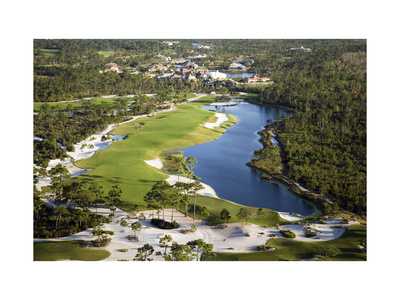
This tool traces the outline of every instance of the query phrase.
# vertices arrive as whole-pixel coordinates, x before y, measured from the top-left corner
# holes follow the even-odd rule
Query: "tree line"
[[[293,109],[293,113],[282,121],[268,125],[266,131],[275,130],[281,151],[280,153],[286,174],[305,187],[335,201],[343,208],[359,214],[364,214],[366,210],[366,56],[365,41],[356,40],[352,43],[347,41],[339,41],[325,42],[323,48],[310,52],[299,53],[286,63],[274,85],[259,89],[259,103],[284,105]],[[260,157],[258,161],[264,161],[267,165],[271,165],[265,157]]]

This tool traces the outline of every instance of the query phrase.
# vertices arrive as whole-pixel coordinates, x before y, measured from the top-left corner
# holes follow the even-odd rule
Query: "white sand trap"
[[[292,215],[291,213],[287,212],[278,212],[281,218],[282,218],[289,221],[300,221],[304,219],[304,218]]]
[[[163,164],[160,158],[157,158],[153,160],[145,160],[145,162],[149,165],[158,169],[162,169],[163,165]]]
[[[225,114],[221,113],[217,113],[214,115],[218,118],[216,122],[214,123],[207,123],[201,126],[203,126],[212,129],[216,129],[214,128],[221,126],[224,122],[229,120],[228,116]]]
[[[218,198],[218,197],[213,188],[210,186],[201,182],[200,182],[204,188],[198,191],[199,192],[197,193],[201,195],[214,197]],[[178,182],[178,176],[174,175],[171,175],[166,181],[170,183],[172,185]],[[189,183],[190,181],[190,179],[182,176],[179,176],[179,181]]]

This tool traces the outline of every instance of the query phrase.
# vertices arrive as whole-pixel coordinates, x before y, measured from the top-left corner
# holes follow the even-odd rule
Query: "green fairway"
[[[59,49],[41,49],[42,52],[45,57],[53,57],[58,55],[60,51]]]
[[[34,243],[34,261],[47,261],[70,260],[95,261],[102,260],[110,256],[110,252],[103,250],[95,250],[82,247],[83,241],[65,241],[61,242],[42,242]]]
[[[98,51],[97,53],[100,55],[107,57],[110,56],[114,55],[116,53],[113,51]]]
[[[145,208],[144,196],[156,182],[168,178],[163,172],[146,164],[143,160],[151,160],[157,158],[164,152],[206,142],[215,139],[221,135],[225,129],[237,120],[231,116],[232,120],[224,123],[222,127],[215,129],[209,129],[199,125],[206,122],[213,116],[214,112],[207,111],[200,108],[202,106],[212,102],[215,97],[204,97],[199,101],[179,105],[177,110],[165,113],[158,114],[154,117],[139,118],[135,121],[143,124],[142,128],[138,133],[132,122],[124,124],[110,133],[120,135],[129,135],[126,139],[120,142],[114,143],[108,148],[95,154],[92,158],[76,162],[77,167],[94,169],[78,177],[82,179],[98,181],[107,191],[113,184],[120,184],[123,191],[122,199],[127,205],[135,203]]]
[[[366,261],[366,252],[358,246],[361,241],[366,238],[366,225],[351,225],[347,230],[340,238],[324,242],[302,242],[294,240],[282,238],[272,239],[268,242],[269,246],[277,248],[276,250],[268,252],[238,253],[217,253],[216,257],[208,260],[225,261],[273,261],[302,260],[309,259],[314,257],[313,249],[314,249],[323,245],[334,245],[342,251],[342,254],[335,257],[331,260],[338,261]]]
[[[72,102],[46,102],[46,104],[50,105],[51,106],[58,106],[58,110],[63,111],[65,111],[68,105],[71,105],[73,108],[83,106],[81,105],[85,102],[83,101],[88,101],[92,103],[93,104],[100,104],[104,102],[113,106],[115,108],[117,104],[120,99],[121,98],[108,98],[96,97],[89,100],[76,101]],[[42,103],[34,103],[34,110],[35,112],[39,112],[41,106],[45,104],[45,103],[41,102]]]

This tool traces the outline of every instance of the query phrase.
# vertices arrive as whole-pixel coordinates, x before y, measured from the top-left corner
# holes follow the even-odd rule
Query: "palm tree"
[[[140,231],[142,227],[142,226],[139,222],[135,222],[131,224],[131,228],[134,233],[136,238],[137,238],[137,231]]]
[[[203,187],[201,183],[197,180],[192,183],[191,184],[191,192],[193,196],[194,194],[194,206],[193,217],[193,221],[195,218],[195,211],[197,203],[196,204],[197,196],[197,191],[201,190]]]
[[[176,164],[176,168],[178,175],[178,183],[180,180],[180,175],[184,170],[186,165],[185,164],[185,158],[181,156],[176,156],[175,155],[174,160]]]
[[[172,246],[171,245],[171,244],[173,240],[171,235],[166,235],[162,237],[161,237],[159,241],[160,245],[160,247],[165,248],[165,254],[164,254],[165,256],[167,252],[167,248]]]

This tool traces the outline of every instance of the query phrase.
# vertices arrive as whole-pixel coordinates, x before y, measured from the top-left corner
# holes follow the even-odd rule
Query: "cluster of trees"
[[[365,41],[338,41],[334,40],[316,44],[322,46],[310,52],[299,52],[289,60],[285,61],[280,72],[280,76],[275,79],[276,84],[260,89],[259,103],[276,104],[287,106],[293,109],[293,114],[283,121],[268,125],[266,131],[272,128],[276,130],[278,140],[280,144],[282,161],[287,168],[287,175],[305,187],[339,203],[341,207],[359,214],[364,214],[366,210],[366,46]],[[268,166],[263,168],[268,171],[270,164],[261,154],[260,161],[265,161],[259,164]]]
[[[46,168],[48,164],[51,159],[63,159],[68,157],[66,150],[60,147],[55,139],[47,140],[46,139],[42,140],[35,139],[33,148],[34,152],[33,159],[34,164],[38,166]]]
[[[121,108],[120,113],[114,114],[115,108],[107,103],[95,104],[89,101],[84,101],[80,107],[74,107],[71,105],[67,105],[64,111],[58,107],[47,104],[42,105],[38,114],[34,116],[34,132],[35,136],[48,140],[56,149],[57,145],[53,141],[58,142],[67,148],[68,151],[74,151],[73,144],[83,140],[103,128],[112,123],[117,123],[123,120],[123,112]],[[45,149],[36,148],[38,155],[45,155]]]
[[[197,192],[202,189],[202,185],[198,180],[199,178],[194,175],[193,169],[196,167],[197,161],[194,157],[190,157],[186,158],[182,156],[174,156],[175,164],[174,168],[178,175],[178,179],[178,180],[174,185],[170,185],[167,181],[163,181],[157,182],[145,196],[144,200],[147,204],[147,208],[157,211],[159,220],[160,218],[159,214],[162,210],[162,223],[165,224],[165,219],[164,210],[167,206],[172,208],[171,223],[173,222],[173,210],[183,204],[185,204],[185,217],[188,213],[188,204],[194,196],[193,217],[195,220]],[[179,179],[180,174],[186,174],[189,179],[190,177],[190,182],[181,182]]]
[[[112,186],[106,195],[102,187],[97,182],[87,181],[65,181],[70,178],[70,174],[66,167],[59,164],[50,169],[47,175],[51,177],[51,183],[50,187],[53,193],[53,197],[55,208],[47,207],[45,201],[43,201],[44,196],[44,192],[40,191],[34,185],[34,227],[35,237],[56,237],[69,235],[78,232],[87,228],[97,226],[100,231],[100,226],[105,222],[99,222],[99,217],[90,215],[88,208],[92,207],[96,207],[96,212],[99,206],[106,207],[114,212],[117,206],[123,205],[125,203],[121,200],[122,190],[118,184]]]
[[[60,205],[55,207],[47,206],[45,200],[44,202],[42,193],[35,189],[34,194],[34,238],[55,238],[69,235],[91,228],[110,222],[110,219],[104,216],[92,213],[87,209],[75,208],[68,206]]]
[[[159,241],[160,247],[165,248],[164,253],[158,252],[154,253],[154,247],[149,244],[146,244],[142,247],[138,247],[138,252],[133,260],[140,261],[151,261],[154,259],[151,257],[153,254],[161,256],[167,261],[192,261],[194,260],[199,261],[202,255],[205,256],[211,256],[216,255],[212,252],[213,248],[213,244],[209,244],[205,243],[203,239],[199,239],[187,242],[186,244],[179,244],[173,240],[170,235],[164,235]],[[168,253],[167,251],[168,247],[170,249]]]

